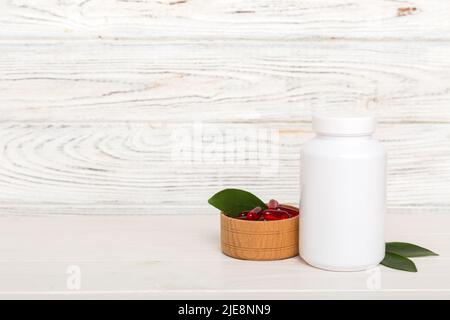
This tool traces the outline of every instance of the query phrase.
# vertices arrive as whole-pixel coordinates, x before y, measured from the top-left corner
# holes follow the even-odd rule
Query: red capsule
[[[283,205],[279,205],[278,209],[285,211],[290,215],[293,217],[299,215],[299,209],[296,209],[298,208]]]
[[[247,219],[247,214],[250,212],[248,211],[244,211],[240,213],[237,218],[239,219],[243,219],[243,220]]]
[[[262,213],[262,209],[260,207],[256,207],[249,212],[248,212],[247,216],[247,220],[257,220],[261,217]]]
[[[278,210],[268,209],[263,212],[264,219],[270,221],[275,220],[279,220],[286,219],[290,218],[290,216],[287,212],[282,210]]]
[[[251,210],[251,212],[256,213],[260,213],[262,211],[261,207],[255,207],[255,208]]]
[[[261,211],[257,213],[254,213],[254,219],[252,220],[260,220],[262,216],[262,211]]]
[[[271,199],[268,204],[268,209],[277,209],[279,205],[278,201],[273,199]]]

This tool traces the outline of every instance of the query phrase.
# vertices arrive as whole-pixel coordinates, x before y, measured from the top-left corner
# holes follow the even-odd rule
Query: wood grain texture
[[[212,213],[204,201],[221,187],[231,186],[251,189],[265,198],[276,197],[285,202],[297,203],[299,147],[311,135],[309,124],[311,113],[320,110],[367,110],[375,112],[382,124],[378,134],[390,151],[388,203],[391,210],[446,211],[450,204],[450,39],[449,0],[414,0],[403,2],[388,0],[249,1],[153,0],[139,1],[117,0],[74,0],[62,1],[13,0],[0,2],[0,187],[1,214],[83,214],[178,213]]]
[[[218,0],[148,0],[144,1],[102,0],[72,0],[68,1],[46,0],[16,0],[0,2],[0,39],[13,40],[19,38],[57,38],[78,39],[82,38],[139,39],[165,39],[169,38],[198,39],[280,39],[285,40],[314,38],[319,39],[389,39],[398,40],[413,39],[441,40],[450,38],[450,27],[448,17],[450,3],[445,0],[414,0],[406,1],[384,0],[324,0],[310,1],[234,0],[230,1]]]
[[[238,259],[259,261],[268,260],[277,260],[289,258],[298,255],[299,246],[299,220],[298,215],[289,219],[274,221],[255,221],[241,220],[229,217],[221,213],[220,221],[221,247],[223,253],[227,255]]]
[[[107,298],[237,299],[263,299],[268,297],[285,299],[344,298],[362,299],[369,298],[379,299],[394,298],[399,299],[450,298],[450,251],[449,214],[388,214],[386,218],[386,240],[413,242],[439,253],[438,257],[415,258],[419,273],[403,272],[383,267],[365,272],[326,272],[309,266],[297,257],[285,260],[268,262],[246,261],[229,258],[220,252],[220,232],[219,213],[208,216],[191,215],[127,216],[104,216],[0,217],[0,253],[0,298],[62,298],[66,299]],[[70,266],[80,267],[80,290],[69,290],[67,283],[70,275],[66,272]]]
[[[275,198],[284,203],[298,204],[299,184],[299,150],[303,142],[313,137],[309,123],[265,123],[255,124],[212,123],[208,124],[174,123],[110,123],[80,124],[72,123],[0,124],[0,147],[2,154],[0,165],[0,205],[2,214],[128,214],[132,213],[153,214],[196,213],[214,214],[215,210],[205,201],[222,187],[235,187],[251,190],[263,199]],[[450,124],[384,124],[379,127],[376,135],[386,146],[389,152],[388,177],[388,205],[391,210],[412,209],[420,212],[447,210],[450,206]]]
[[[347,42],[343,43],[296,42],[275,43],[265,42],[161,42],[128,44],[124,43],[71,42],[57,41],[27,46],[26,43],[1,45],[0,66],[0,119],[4,121],[62,122],[148,121],[269,122],[310,121],[311,112],[321,110],[369,110],[375,112],[381,122],[419,122],[450,123],[450,43]]]

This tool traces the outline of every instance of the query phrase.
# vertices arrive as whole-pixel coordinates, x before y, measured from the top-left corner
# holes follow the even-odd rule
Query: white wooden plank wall
[[[371,110],[378,115],[380,123],[377,135],[389,149],[388,206],[392,212],[444,212],[450,210],[450,19],[450,2],[446,0],[395,1],[363,0],[272,1],[268,0],[171,0],[149,1],[93,0],[1,0],[0,9],[0,214],[137,214],[216,213],[205,202],[209,196],[223,187],[246,188],[267,199],[271,196],[290,203],[298,202],[299,150],[302,143],[312,136],[310,125],[311,112],[319,110]]]

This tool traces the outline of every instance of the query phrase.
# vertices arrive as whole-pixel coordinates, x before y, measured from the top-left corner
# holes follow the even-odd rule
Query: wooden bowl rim
[[[290,222],[294,220],[299,218],[299,215],[294,216],[287,219],[275,220],[269,221],[265,220],[259,221],[261,220],[244,220],[231,217],[227,216],[224,212],[221,212],[221,216],[225,217],[227,219],[232,219],[233,221],[237,221],[241,223],[257,223],[255,222],[262,223],[285,223]],[[282,204],[285,206],[293,208],[298,210],[298,208],[294,206]]]

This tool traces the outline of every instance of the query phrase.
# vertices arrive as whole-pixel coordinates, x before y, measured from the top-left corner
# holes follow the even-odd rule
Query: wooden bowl
[[[234,258],[248,260],[276,260],[289,258],[298,255],[299,249],[298,245],[299,233],[299,215],[288,219],[272,221],[251,221],[238,219],[229,217],[222,213],[221,216],[221,247],[224,254]]]

